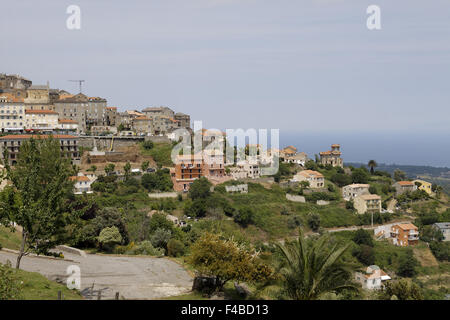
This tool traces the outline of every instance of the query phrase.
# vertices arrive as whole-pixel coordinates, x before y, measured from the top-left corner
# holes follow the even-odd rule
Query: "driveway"
[[[113,299],[117,291],[121,298],[130,299],[153,299],[182,294],[190,291],[192,287],[192,277],[178,264],[166,258],[160,258],[133,256],[113,256],[88,254],[84,257],[64,251],[65,259],[58,260],[41,257],[25,256],[21,262],[21,269],[42,274],[51,280],[65,283],[67,277],[66,270],[69,265],[79,265],[81,273],[81,294],[88,299],[97,299],[99,291],[102,299]],[[10,260],[14,266],[17,255],[9,252],[0,251],[0,263]]]

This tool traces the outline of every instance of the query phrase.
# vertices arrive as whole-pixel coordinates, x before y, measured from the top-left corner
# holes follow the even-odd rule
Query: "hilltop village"
[[[190,298],[289,299],[311,298],[344,299],[402,299],[404,294],[406,298],[423,299],[445,299],[449,292],[450,270],[449,266],[450,210],[449,197],[440,186],[397,170],[393,174],[378,170],[376,160],[367,159],[367,165],[358,168],[345,165],[345,147],[331,140],[329,150],[318,150],[316,155],[308,155],[292,145],[278,149],[265,149],[259,144],[247,144],[244,149],[245,158],[231,163],[226,161],[224,152],[205,149],[199,153],[178,155],[174,162],[170,154],[179,141],[174,131],[181,128],[200,136],[204,148],[213,142],[229,146],[225,132],[204,129],[193,132],[190,116],[165,106],[119,112],[118,107],[108,106],[107,99],[50,88],[49,84],[37,85],[19,75],[0,74],[0,149],[4,173],[0,187],[5,197],[15,187],[14,170],[26,165],[20,161],[24,146],[31,140],[56,140],[62,155],[70,160],[70,204],[79,214],[75,220],[61,227],[65,236],[58,243],[91,254],[160,257],[170,257],[186,269],[193,269],[196,274],[188,291],[182,293]],[[300,236],[312,249],[327,255],[335,243],[344,243],[347,247],[341,258],[351,272],[343,273],[339,283],[351,283],[357,290],[328,289],[316,296],[292,296],[282,290],[289,280],[277,278],[277,271],[281,264],[278,247],[281,243],[288,245]],[[20,224],[15,233],[0,219],[0,249],[21,250]],[[235,267],[218,254],[227,249],[243,266]],[[263,168],[275,160],[279,170],[271,176],[263,175]],[[64,254],[49,248],[44,254],[52,254],[54,259],[64,259]],[[262,282],[273,278],[273,283],[261,289]],[[213,267],[204,263],[205,259],[217,260]],[[218,275],[226,274],[226,281]]]

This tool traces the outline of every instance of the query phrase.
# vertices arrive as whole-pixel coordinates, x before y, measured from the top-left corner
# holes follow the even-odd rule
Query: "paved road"
[[[192,278],[180,265],[168,259],[163,258],[93,255],[89,254],[85,257],[65,252],[65,259],[73,260],[74,262],[27,256],[22,259],[20,268],[28,271],[37,272],[42,274],[51,280],[65,282],[67,278],[66,270],[69,265],[79,265],[81,272],[81,293],[88,299],[96,298],[101,290],[101,298],[112,299],[117,291],[126,299],[153,299],[182,294],[190,291],[192,284]],[[16,254],[3,251],[0,251],[0,262],[4,263],[9,259],[15,265]]]

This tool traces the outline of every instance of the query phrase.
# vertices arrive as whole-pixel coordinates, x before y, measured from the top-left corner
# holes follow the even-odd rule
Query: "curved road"
[[[28,256],[22,258],[21,269],[42,274],[51,280],[65,283],[67,276],[66,271],[68,266],[75,265],[80,266],[81,276],[81,294],[88,299],[96,299],[100,290],[102,299],[113,299],[117,291],[121,298],[130,299],[153,299],[182,294],[190,291],[192,287],[192,278],[180,265],[166,258],[156,258],[152,257],[95,255],[89,254],[84,257],[70,253],[64,251],[65,259],[61,260],[42,257]],[[4,263],[9,259],[14,266],[17,255],[6,251],[0,251],[0,262]]]

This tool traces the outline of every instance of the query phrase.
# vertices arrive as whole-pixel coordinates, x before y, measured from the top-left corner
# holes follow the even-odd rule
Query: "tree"
[[[111,250],[114,245],[122,242],[122,237],[120,233],[118,228],[115,226],[111,226],[113,227],[108,227],[103,229],[100,233],[98,237],[98,241],[101,245],[101,247],[106,249],[107,251]]]
[[[380,291],[379,298],[383,300],[390,300],[394,297],[395,300],[423,300],[423,295],[419,286],[408,279],[401,279],[398,281],[389,281],[385,284],[384,288]]]
[[[343,262],[342,258],[349,246],[334,241],[328,234],[320,237],[316,240],[307,240],[304,236],[301,230],[298,240],[285,243],[284,245],[277,243],[277,251],[280,256],[280,266],[278,271],[282,277],[282,284],[284,292],[289,298],[296,300],[315,300],[321,298],[324,294],[341,292],[346,289],[351,291],[358,290],[351,282],[352,276],[352,271],[347,264]]]
[[[149,167],[149,161],[144,161],[143,163],[142,161],[141,168],[144,173],[145,172],[146,172]]]
[[[416,267],[418,266],[418,262],[415,258],[412,250],[408,250],[405,254],[401,255],[399,259],[399,266],[397,271],[398,275],[402,276],[403,277],[414,277],[417,273]]]
[[[307,217],[307,221],[308,225],[311,229],[312,230],[316,232],[319,230],[321,220],[320,217],[317,213],[309,213]]]
[[[131,171],[131,166],[130,162],[126,161],[128,162],[124,165],[123,170],[124,168],[124,175],[126,180],[128,179]]]
[[[107,175],[113,172],[115,168],[115,165],[111,163],[109,163],[105,166],[104,170]]]
[[[375,262],[375,255],[373,247],[363,244],[356,250],[353,254],[360,262],[366,265],[373,265]]]
[[[120,123],[118,127],[117,128],[118,132],[126,130],[125,129],[125,128],[124,124]]]
[[[232,239],[225,240],[220,238],[219,235],[206,232],[191,246],[191,254],[188,258],[188,262],[202,275],[215,277],[216,285],[217,289],[222,290],[224,285],[231,280],[253,282],[265,281],[272,276],[272,269],[261,261],[258,255],[253,249],[247,250],[240,246]]]
[[[147,173],[143,174],[141,181],[142,186],[148,190],[149,191],[159,190],[160,191],[168,191],[172,190],[173,186],[173,183],[170,177],[170,173],[163,169],[162,169],[152,173]]]
[[[352,180],[352,179],[349,175],[341,173],[336,173],[331,177],[331,181],[336,184],[340,187],[351,184]]]
[[[197,199],[204,199],[208,198],[211,194],[210,190],[212,185],[205,177],[201,177],[201,178],[195,180],[191,185],[189,191],[188,196],[194,201]]]
[[[175,239],[171,239],[167,244],[168,255],[174,257],[182,256],[184,254],[185,250],[184,244],[179,240]]]
[[[374,160],[370,160],[368,163],[368,167],[370,167],[370,173],[373,175],[375,171],[374,168],[378,166],[377,162]]]
[[[69,178],[73,173],[69,158],[62,156],[59,141],[50,137],[46,139],[32,139],[23,142],[20,148],[20,156],[15,167],[9,166],[8,155],[5,151],[6,179],[10,181],[11,185],[5,188],[0,198],[0,222],[5,225],[15,222],[22,227],[22,239],[16,263],[16,268],[20,268],[20,262],[23,256],[29,254],[30,250],[40,253],[45,253],[51,248],[63,241],[64,233],[64,226],[78,218],[76,212],[69,210],[68,198],[73,196],[73,182]]]
[[[358,169],[354,169],[352,173],[352,182],[354,183],[358,183],[367,184],[369,180],[369,176],[368,171],[362,168],[356,168]]]
[[[93,165],[92,165],[89,170],[89,171],[93,171],[91,172],[95,173],[97,169],[97,166]]]
[[[398,169],[395,169],[394,172],[394,180],[397,181],[402,181],[407,179],[406,173]]]
[[[374,246],[374,242],[372,236],[369,231],[359,228],[355,233],[352,239],[356,244],[361,245],[366,245],[372,247]]]

